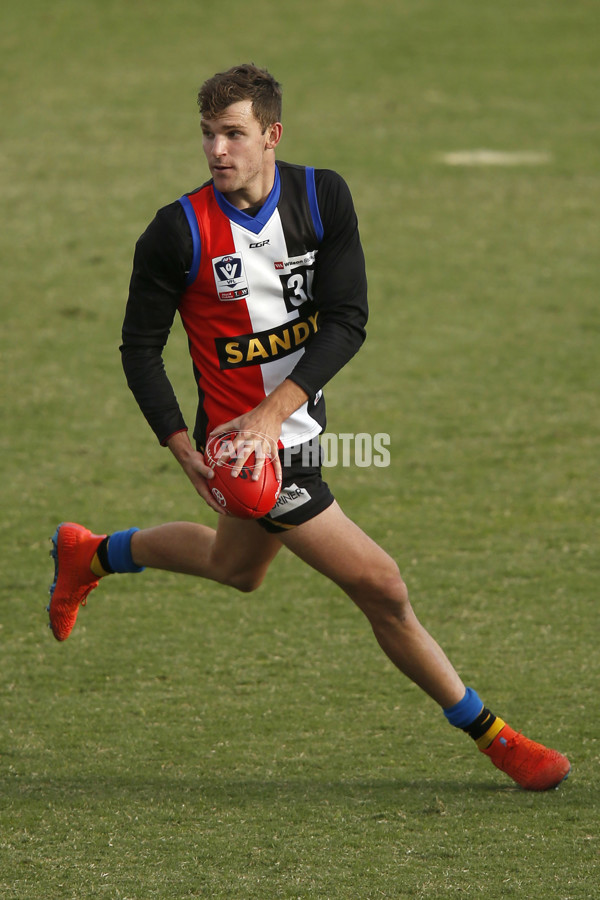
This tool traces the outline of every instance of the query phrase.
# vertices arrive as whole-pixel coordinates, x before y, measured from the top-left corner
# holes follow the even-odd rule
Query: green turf
[[[584,0],[480,4],[476,0],[259,4],[96,0],[24,0],[4,10],[0,34],[2,242],[2,544],[0,590],[1,739],[0,744],[0,895],[8,900],[143,900],[313,898],[592,898],[598,886],[598,434],[599,132],[596,4]],[[569,754],[574,772],[559,791],[538,795],[518,790],[445,723],[433,704],[394,671],[371,638],[366,621],[335,588],[282,552],[260,592],[249,596],[157,571],[109,580],[93,595],[68,643],[58,646],[46,628],[49,536],[65,517],[105,530],[182,518],[212,522],[166,452],[157,447],[124,384],[117,348],[134,242],[156,209],[205,180],[194,95],[203,77],[245,58],[269,66],[285,85],[283,159],[339,169],[352,185],[368,260],[372,315],[366,347],[328,389],[331,431],[391,434],[390,469],[335,469],[327,474],[344,508],[399,560],[418,613],[471,684],[513,725]],[[546,154],[541,165],[455,167],[444,164],[445,153],[479,149]],[[190,421],[195,400],[185,342],[177,331],[168,352],[168,366]]]

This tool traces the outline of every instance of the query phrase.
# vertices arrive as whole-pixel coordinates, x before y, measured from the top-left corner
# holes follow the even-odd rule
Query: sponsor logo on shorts
[[[294,483],[286,487],[282,488],[280,495],[275,505],[269,514],[269,518],[277,518],[303,505],[311,500],[311,496],[307,490]]]

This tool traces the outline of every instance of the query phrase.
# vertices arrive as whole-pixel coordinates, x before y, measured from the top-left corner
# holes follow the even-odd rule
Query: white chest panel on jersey
[[[318,251],[310,251],[301,257],[289,258],[279,211],[275,210],[265,227],[257,234],[246,229],[238,223],[231,222],[231,230],[236,252],[241,255],[249,293],[245,300],[253,333],[266,333],[275,328],[281,330],[288,322],[290,339],[293,343],[301,343],[307,326],[297,324],[300,318],[299,307],[311,298],[310,292],[314,263]],[[284,446],[310,440],[320,433],[320,425],[307,413],[307,402],[284,423],[281,438]],[[295,352],[276,358],[272,357],[260,367],[266,395],[270,394],[290,374],[304,350],[301,345]]]

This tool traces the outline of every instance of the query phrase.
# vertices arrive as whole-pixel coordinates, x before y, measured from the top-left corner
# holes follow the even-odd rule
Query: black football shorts
[[[313,518],[330,506],[334,502],[334,497],[327,484],[323,481],[321,472],[322,450],[318,438],[297,447],[280,450],[280,456],[282,467],[282,488],[276,504],[267,515],[257,520],[258,524],[270,533],[280,533],[295,527]]]

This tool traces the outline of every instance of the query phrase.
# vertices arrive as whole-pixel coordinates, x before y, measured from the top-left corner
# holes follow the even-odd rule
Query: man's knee
[[[365,574],[358,585],[350,592],[353,599],[371,621],[386,622],[394,621],[396,623],[404,621],[410,613],[411,609],[407,588],[395,563],[391,559],[384,565],[376,568]]]
[[[266,572],[262,570],[246,570],[235,572],[228,572],[221,582],[243,593],[250,593],[256,590],[263,582]]]
[[[213,578],[220,583],[233,588],[243,593],[249,593],[254,591],[262,584],[269,568],[273,555],[262,554],[234,553],[222,549],[213,554],[211,561]]]

